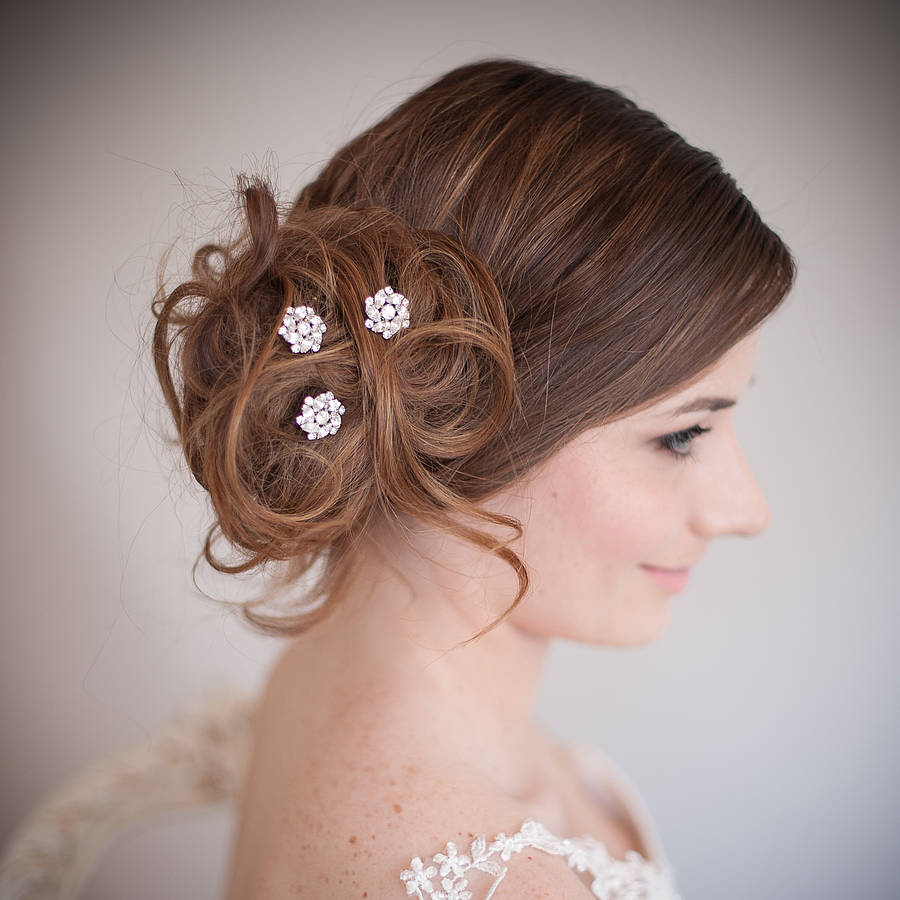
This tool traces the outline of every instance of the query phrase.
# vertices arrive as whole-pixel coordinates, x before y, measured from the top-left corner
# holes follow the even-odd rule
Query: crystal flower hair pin
[[[336,398],[330,390],[314,396],[307,396],[304,400],[302,412],[296,418],[297,425],[306,432],[309,440],[319,439],[331,434],[335,434],[340,427],[345,408],[343,404]]]
[[[374,332],[381,333],[384,338],[388,339],[393,336],[402,328],[408,328],[410,323],[408,299],[388,285],[376,292],[374,296],[367,297],[365,301],[366,315],[365,326]]]
[[[278,332],[291,346],[292,352],[296,353],[317,352],[320,348],[322,338],[327,327],[321,317],[317,315],[311,306],[299,306],[297,307],[288,307],[285,313],[282,324]]]

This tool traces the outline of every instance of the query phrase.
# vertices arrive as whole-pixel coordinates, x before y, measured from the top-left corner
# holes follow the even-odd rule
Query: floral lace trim
[[[400,880],[406,885],[407,895],[415,895],[421,900],[474,900],[466,873],[474,869],[496,878],[484,900],[490,900],[508,868],[490,857],[499,852],[500,860],[508,861],[513,852],[518,853],[525,847],[532,847],[552,854],[565,856],[570,867],[579,872],[588,871],[593,877],[590,887],[593,895],[601,900],[681,900],[674,887],[671,867],[667,864],[659,865],[647,860],[636,851],[628,851],[624,860],[612,859],[603,843],[593,837],[559,838],[538,822],[528,818],[517,833],[509,836],[500,831],[489,845],[483,833],[472,841],[468,854],[459,852],[454,842],[447,842],[444,852],[438,853],[424,863],[418,855],[411,860],[410,867],[401,871]],[[439,886],[431,882],[439,877]]]

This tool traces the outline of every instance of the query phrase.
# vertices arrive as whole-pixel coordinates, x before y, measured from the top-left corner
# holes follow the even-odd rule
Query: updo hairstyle
[[[262,176],[238,178],[243,223],[234,242],[202,246],[194,256],[191,280],[156,295],[153,349],[155,366],[190,470],[209,495],[215,517],[200,556],[218,571],[238,573],[280,562],[284,584],[306,576],[308,587],[292,614],[265,612],[263,598],[240,605],[248,621],[267,633],[298,634],[330,614],[353,570],[357,549],[376,530],[409,518],[462,538],[506,560],[518,574],[519,588],[511,607],[470,641],[504,621],[529,586],[525,565],[507,545],[522,533],[521,521],[481,508],[478,502],[512,484],[586,429],[615,421],[681,390],[766,319],[780,305],[795,277],[793,258],[712,153],[696,148],[616,90],[516,60],[489,60],[461,66],[424,88],[338,151],[289,206],[281,209],[273,185]],[[410,299],[411,326],[388,341],[365,327],[364,298],[388,284]],[[287,306],[312,305],[328,326],[319,352],[296,355],[277,333]],[[313,441],[294,423],[305,396],[331,390],[347,408],[338,433]],[[475,519],[512,529],[505,542],[460,520]],[[221,536],[240,559],[226,563],[213,549]]]

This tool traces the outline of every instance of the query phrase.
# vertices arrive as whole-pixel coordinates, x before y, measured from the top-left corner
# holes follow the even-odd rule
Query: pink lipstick
[[[678,592],[684,589],[688,582],[690,574],[690,568],[674,569],[665,569],[641,564],[641,568],[652,578],[668,590],[672,592]]]

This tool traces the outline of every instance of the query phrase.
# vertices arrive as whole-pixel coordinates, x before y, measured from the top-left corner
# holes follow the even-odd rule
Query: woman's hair
[[[514,60],[489,60],[461,66],[427,86],[339,150],[289,207],[282,208],[264,177],[238,177],[243,216],[237,240],[196,250],[191,279],[167,293],[160,278],[153,345],[156,369],[192,474],[209,493],[216,518],[201,555],[218,571],[238,573],[283,560],[286,584],[320,567],[297,613],[277,616],[257,610],[261,600],[240,604],[246,619],[265,632],[296,635],[330,614],[353,568],[357,542],[406,516],[462,538],[506,560],[517,573],[520,588],[510,608],[469,641],[505,620],[528,589],[528,571],[508,543],[458,520],[471,517],[522,532],[522,522],[481,508],[477,502],[510,485],[584,431],[644,408],[691,383],[775,310],[792,286],[794,259],[712,153],[693,147],[656,117],[616,91],[573,76]],[[366,329],[364,299],[387,283],[409,298],[411,325],[389,341]],[[294,354],[278,333],[287,306],[312,305],[328,326],[319,353]],[[305,396],[331,389],[346,409],[339,432],[314,442],[294,423]],[[218,558],[212,546],[221,535],[242,560],[231,565]]]

